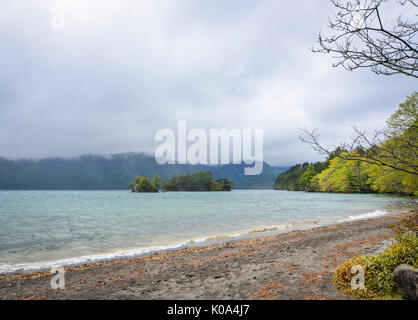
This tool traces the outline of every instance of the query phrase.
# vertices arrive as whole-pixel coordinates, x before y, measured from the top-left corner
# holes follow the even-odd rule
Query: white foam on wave
[[[314,220],[316,221],[304,221],[290,222],[276,225],[262,226],[252,229],[231,232],[230,234],[219,234],[203,237],[191,239],[175,244],[164,246],[158,246],[116,251],[111,253],[88,255],[57,260],[55,261],[47,261],[32,263],[8,264],[0,264],[0,274],[8,274],[32,272],[42,270],[47,270],[57,266],[64,267],[95,263],[102,261],[106,261],[118,259],[125,259],[153,253],[179,249],[189,246],[201,246],[207,243],[218,243],[226,241],[229,239],[259,236],[262,234],[273,234],[279,232],[285,232],[292,229],[318,227],[322,225],[327,224],[326,221]],[[378,210],[377,211],[356,215],[350,216],[341,220],[330,221],[327,223],[338,223],[373,218],[390,214],[389,212]]]
[[[356,215],[354,216],[350,216],[347,218],[341,220],[338,222],[344,222],[351,221],[360,220],[378,217],[383,216],[390,214],[389,212],[380,210],[376,210],[376,211],[363,214]]]
[[[177,249],[185,245],[184,243],[167,246],[159,246],[120,251],[104,254],[87,255],[83,256],[64,259],[53,261],[45,261],[33,263],[9,264],[0,264],[0,274],[4,274],[23,273],[50,269],[54,267],[65,267],[92,263],[117,259],[131,258],[137,256],[149,253],[165,251],[166,250]]]
[[[235,231],[228,234],[217,234],[205,237],[190,239],[176,244],[164,246],[158,246],[125,250],[121,250],[110,253],[102,254],[95,254],[56,260],[54,261],[45,261],[29,263],[5,264],[0,264],[0,274],[6,274],[25,273],[43,270],[48,270],[57,267],[68,267],[78,265],[88,264],[118,259],[125,259],[139,256],[147,254],[179,249],[189,246],[201,246],[210,243],[220,243],[232,239],[248,236],[252,234],[272,232],[278,230],[284,230],[291,227],[292,223],[286,223],[288,224],[269,226],[264,226],[254,229],[242,231]]]
[[[191,245],[210,242],[218,242],[230,239],[239,238],[249,236],[253,234],[262,233],[267,233],[276,231],[289,229],[293,227],[293,223],[285,223],[287,224],[276,225],[264,226],[260,226],[253,229],[242,230],[240,231],[235,231],[231,233],[221,233],[199,238],[194,238],[189,240],[184,243],[187,245]]]

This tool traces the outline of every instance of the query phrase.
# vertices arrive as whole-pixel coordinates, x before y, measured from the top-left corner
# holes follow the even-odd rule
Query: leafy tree
[[[233,182],[225,178],[213,180],[211,171],[201,171],[192,174],[188,173],[184,175],[180,175],[173,178],[164,183],[162,187],[164,191],[231,191],[232,185],[233,187]]]
[[[295,165],[288,171],[278,176],[274,188],[279,190],[304,191],[334,192],[349,193],[368,193],[372,192],[385,193],[392,193],[406,195],[417,195],[418,185],[418,181],[415,176],[401,171],[395,171],[387,167],[369,164],[358,160],[350,160],[344,159],[344,152],[341,155],[326,161],[307,165]]]
[[[326,169],[314,177],[311,184],[313,189],[316,191],[333,192],[356,193],[365,193],[371,191],[369,178],[367,169],[369,165],[356,160],[345,160],[339,157],[330,160],[329,168]]]
[[[233,181],[231,181],[225,178],[220,178],[222,179],[218,179],[212,182],[210,188],[211,191],[231,191],[232,188],[234,184]]]
[[[383,166],[395,171],[399,171],[413,175],[418,175],[418,162],[417,158],[418,140],[418,113],[417,108],[418,94],[416,91],[412,96],[408,97],[406,101],[400,105],[397,111],[387,122],[387,128],[383,130],[377,131],[370,137],[363,132],[354,127],[356,136],[352,138],[351,143],[344,143],[339,147],[347,152],[335,154],[319,142],[319,137],[314,130],[303,129],[303,133],[300,138],[304,142],[309,143],[317,152],[330,156],[336,156],[346,160],[358,160],[369,164]]]
[[[155,174],[154,175],[152,182],[155,187],[155,188],[159,190],[160,189],[162,180],[161,179],[160,177],[157,173]]]
[[[318,189],[312,186],[314,176],[321,172],[329,166],[329,162],[328,160],[324,162],[319,162],[311,164],[307,163],[299,164],[293,166],[287,171],[281,174],[277,177],[274,185],[274,189],[278,190],[301,191],[314,191]]]
[[[396,171],[386,167],[374,165],[370,165],[368,169],[369,182],[372,190],[376,192],[383,193],[390,193],[410,195],[418,196],[418,181],[414,175],[408,174],[404,172]]]
[[[356,193],[366,193],[371,192],[369,177],[367,172],[369,165],[357,160],[347,161],[347,166],[349,170],[347,172],[348,188],[349,192]]]
[[[301,182],[304,186],[306,191],[310,191],[310,185],[312,180],[317,173],[315,170],[313,165],[309,165],[303,173],[301,179],[302,180]]]
[[[318,175],[314,177],[314,184],[320,188],[316,191],[331,192],[350,192],[349,188],[348,179],[348,169],[345,164],[345,161],[339,158],[335,158],[330,161],[330,166]]]
[[[159,190],[157,186],[148,178],[143,176],[138,176],[135,178],[135,182],[130,182],[129,185],[128,185],[132,192],[158,192]]]

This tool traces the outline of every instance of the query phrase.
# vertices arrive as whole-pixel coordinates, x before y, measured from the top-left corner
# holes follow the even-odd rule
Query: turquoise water
[[[256,236],[354,219],[358,219],[382,215],[406,210],[406,201],[398,198],[382,195],[355,195],[293,192],[266,190],[235,190],[231,192],[212,193],[194,192],[135,194],[128,191],[0,191],[0,273],[5,273],[51,267],[53,265],[65,265],[119,257],[127,257],[153,251],[188,245],[193,245],[251,236]]]

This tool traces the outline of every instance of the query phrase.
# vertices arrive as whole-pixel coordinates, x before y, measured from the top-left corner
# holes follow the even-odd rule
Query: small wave
[[[273,234],[290,231],[296,229],[306,229],[318,227],[329,224],[373,218],[390,214],[386,211],[376,210],[376,211],[363,214],[349,216],[341,220],[328,220],[297,221],[276,225],[264,226],[260,226],[256,228],[239,231],[235,231],[228,234],[217,234],[204,237],[189,239],[172,245],[141,248],[115,251],[111,253],[88,255],[57,260],[55,261],[46,261],[34,263],[6,264],[0,264],[0,274],[8,274],[32,272],[42,270],[47,270],[59,266],[66,267],[100,262],[105,261],[130,258],[152,253],[162,252],[172,250],[184,248],[190,246],[201,246],[210,243],[221,243],[228,240],[238,238],[257,237],[263,234]]]
[[[0,264],[0,274],[4,274],[23,273],[49,269],[53,267],[67,267],[72,266],[92,263],[117,259],[131,258],[149,253],[158,252],[180,248],[187,243],[181,243],[176,245],[166,246],[160,246],[120,251],[106,254],[88,255],[83,256],[57,260],[55,261],[45,261],[33,263],[11,264]]]
[[[208,241],[210,237],[206,237],[202,238],[197,238],[191,239],[185,242],[186,245],[192,245],[198,243],[202,243]]]
[[[161,252],[171,250],[180,249],[188,246],[203,245],[206,243],[220,243],[231,239],[249,236],[256,233],[266,233],[291,228],[292,224],[284,224],[275,226],[261,227],[254,229],[237,232],[238,231],[228,234],[217,234],[205,237],[190,239],[173,245],[142,248],[127,250],[123,250],[105,254],[88,255],[57,260],[55,261],[46,261],[30,263],[8,264],[0,264],[0,274],[6,274],[25,273],[50,269],[54,267],[67,267],[86,264],[96,263],[96,262],[130,258],[152,253]]]
[[[365,219],[378,217],[387,215],[390,213],[386,211],[376,210],[376,211],[363,214],[356,215],[354,216],[350,216],[347,218],[341,220],[338,222],[345,222],[350,221],[361,220]]]
[[[282,228],[278,226],[272,226],[270,227],[262,227],[254,229],[241,231],[229,234],[217,234],[201,238],[196,238],[188,240],[185,244],[187,245],[191,245],[203,243],[208,242],[221,242],[219,241],[230,239],[244,237],[251,234],[258,233],[264,233],[274,231]]]
[[[254,229],[251,230],[247,232],[248,234],[261,233],[273,232],[274,231],[288,229],[292,228],[293,226],[290,222],[289,224],[277,225],[262,227]]]

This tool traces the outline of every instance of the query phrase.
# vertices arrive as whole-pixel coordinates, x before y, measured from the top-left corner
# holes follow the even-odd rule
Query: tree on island
[[[159,192],[160,188],[164,191],[230,191],[234,184],[234,182],[224,178],[213,180],[212,173],[211,171],[200,171],[192,174],[188,173],[174,177],[164,182],[160,178],[156,173],[151,181],[148,177],[138,176],[135,178],[135,182],[130,182],[128,185],[132,192]]]
[[[135,178],[135,182],[131,182],[127,185],[131,190],[131,192],[159,192],[160,185],[159,184],[159,180],[160,182],[159,176],[155,174],[152,182],[149,178],[142,176],[138,176]]]
[[[152,182],[152,183],[157,190],[160,190],[161,185],[162,181],[158,174],[154,174],[154,176]]]
[[[225,178],[213,180],[212,173],[211,171],[200,171],[192,174],[188,173],[184,175],[180,175],[172,178],[165,183],[164,183],[162,187],[163,191],[230,191],[233,186],[234,182]]]

